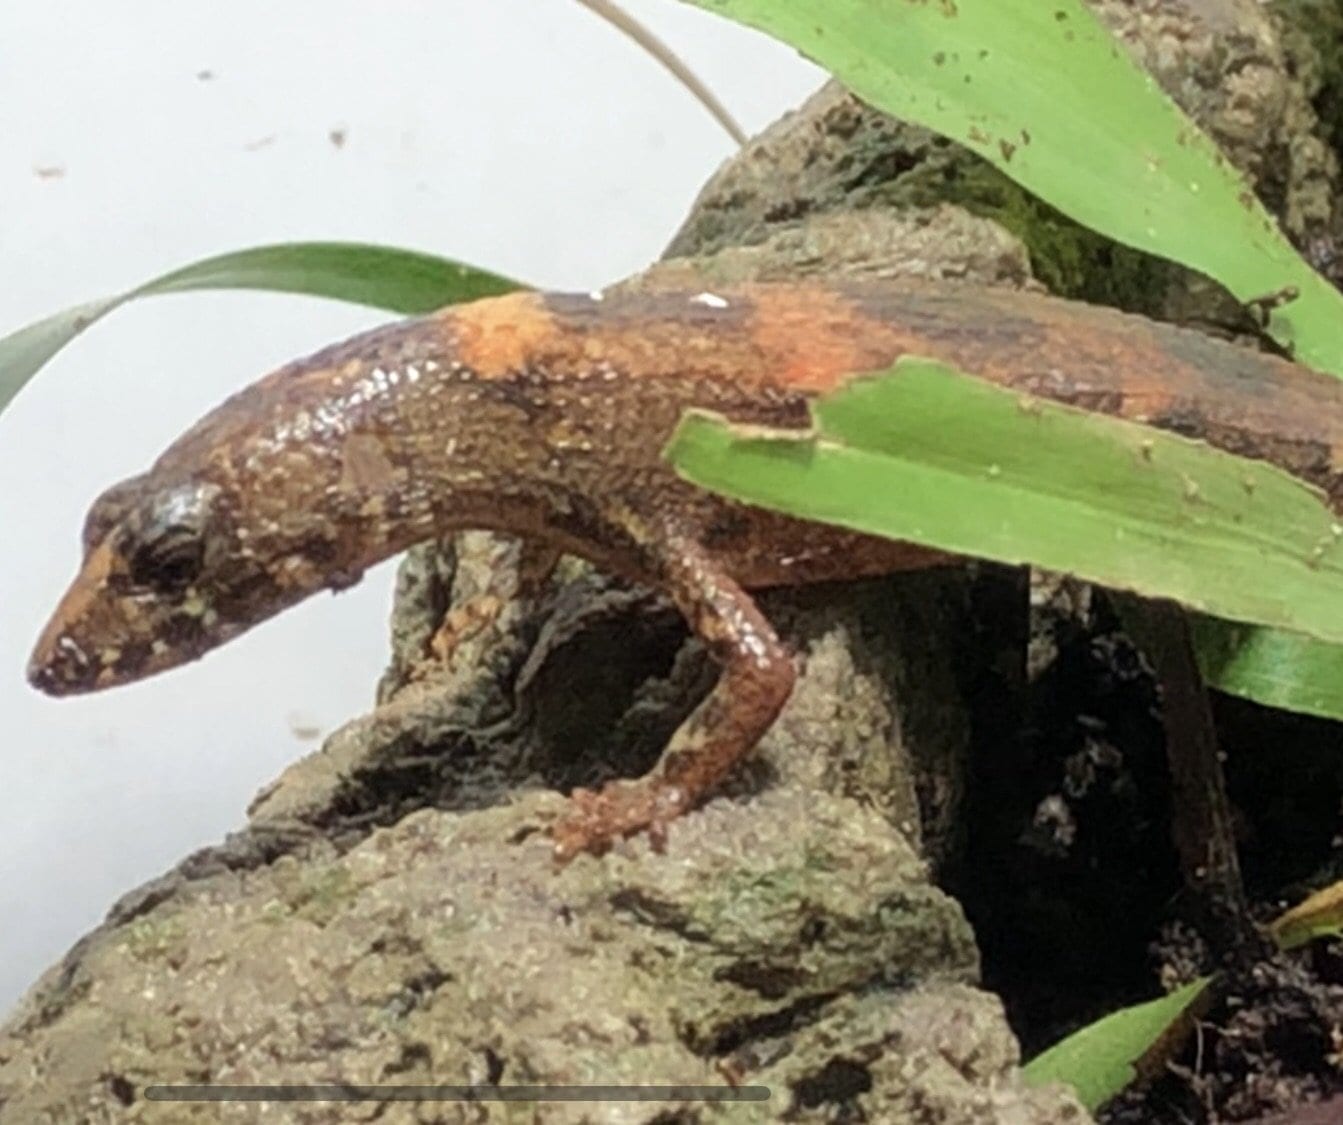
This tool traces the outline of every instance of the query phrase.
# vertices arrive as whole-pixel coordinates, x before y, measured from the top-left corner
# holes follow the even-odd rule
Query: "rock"
[[[957,904],[927,882],[925,867],[905,837],[881,816],[805,786],[780,785],[745,803],[722,798],[674,827],[663,855],[636,841],[599,860],[585,856],[557,873],[539,828],[561,802],[552,794],[528,794],[507,805],[463,813],[423,809],[371,834],[344,852],[325,842],[260,866],[184,881],[172,899],[92,935],[30,993],[0,1043],[5,1121],[242,1120],[243,1106],[163,1105],[142,1099],[149,1084],[439,1083],[724,1085],[728,1078],[771,1088],[768,1103],[688,1107],[683,1120],[833,1120],[844,1105],[924,1107],[926,1121],[1081,1121],[1056,1094],[1024,1091],[1014,1073],[1018,1053],[995,1000],[967,986],[979,967],[972,937]],[[666,1106],[541,1104],[528,1121],[666,1121]],[[316,1122],[372,1119],[374,1106],[296,1105],[289,1120]],[[444,1103],[433,1110],[437,1121],[483,1121],[480,1108]],[[426,1120],[413,1107],[392,1105],[380,1121]]]

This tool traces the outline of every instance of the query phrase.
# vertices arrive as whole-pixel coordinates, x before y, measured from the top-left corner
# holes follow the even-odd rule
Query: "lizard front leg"
[[[655,770],[641,780],[612,782],[598,791],[576,790],[571,797],[571,809],[552,829],[556,858],[563,863],[585,850],[598,855],[618,839],[645,830],[660,844],[668,823],[699,803],[745,757],[771,725],[793,689],[795,672],[791,656],[751,597],[693,537],[671,527],[642,537],[655,562],[654,570],[697,636],[704,641],[723,672],[711,693],[675,732]]]

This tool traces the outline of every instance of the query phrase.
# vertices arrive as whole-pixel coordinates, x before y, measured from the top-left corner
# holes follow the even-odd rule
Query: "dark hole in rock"
[[[793,1089],[796,1104],[799,1108],[812,1109],[827,1103],[838,1103],[848,1101],[872,1089],[873,1083],[869,1070],[860,1064],[847,1059],[833,1058],[821,1070],[795,1083]]]

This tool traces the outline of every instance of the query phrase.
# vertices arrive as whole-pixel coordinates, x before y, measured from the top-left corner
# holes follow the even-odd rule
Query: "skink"
[[[562,859],[645,829],[655,834],[712,790],[772,724],[795,682],[791,656],[747,591],[752,588],[858,577],[946,561],[936,552],[789,518],[718,498],[680,481],[660,453],[686,408],[707,408],[739,422],[806,428],[809,401],[852,375],[887,368],[905,353],[941,359],[1003,386],[1196,437],[1233,453],[1266,460],[1323,489],[1337,510],[1343,497],[1343,382],[1283,360],[1122,313],[1029,293],[914,281],[750,285],[702,293],[517,294],[480,301],[376,329],[282,368],[227,400],[171,445],[147,472],[109,488],[93,505],[84,527],[82,567],[35,647],[29,678],[44,691],[59,695],[114,686],[190,661],[320,589],[347,587],[369,566],[424,539],[465,527],[513,533],[668,593],[722,667],[716,688],[676,733],[650,776],[573,794],[569,815],[552,829]]]

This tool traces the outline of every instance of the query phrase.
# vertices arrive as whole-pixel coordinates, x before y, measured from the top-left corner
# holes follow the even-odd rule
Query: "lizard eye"
[[[125,552],[130,578],[136,585],[156,590],[175,590],[190,584],[198,577],[205,563],[208,536],[212,523],[212,504],[217,491],[205,485],[191,485],[165,492],[151,498],[124,527],[127,538]]]
[[[200,574],[204,560],[205,542],[187,528],[167,528],[161,535],[137,544],[129,558],[129,569],[132,580],[138,585],[160,590],[176,589],[188,585]]]

